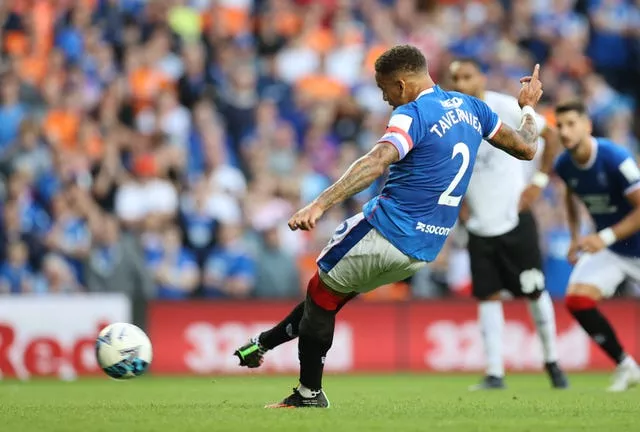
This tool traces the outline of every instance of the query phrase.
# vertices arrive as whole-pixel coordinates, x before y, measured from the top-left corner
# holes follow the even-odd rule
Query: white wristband
[[[612,245],[617,242],[617,238],[612,228],[608,228],[601,230],[598,234],[601,239],[605,244],[607,247]]]
[[[540,171],[537,171],[533,176],[531,180],[531,183],[536,186],[542,189],[546,188],[546,187],[549,183],[550,180],[548,175]]]
[[[521,110],[522,116],[527,115],[527,114],[532,116],[535,120],[536,114],[536,113],[534,109],[530,106],[526,105]]]

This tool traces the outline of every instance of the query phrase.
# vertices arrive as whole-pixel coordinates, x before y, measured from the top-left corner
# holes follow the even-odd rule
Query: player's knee
[[[569,285],[566,296],[567,298],[572,297],[578,297],[590,299],[595,302],[599,301],[603,298],[603,294],[600,288],[594,285],[577,283],[574,283]]]
[[[318,272],[316,272],[309,282],[307,289],[307,296],[311,298],[316,305],[321,308],[328,311],[336,311],[348,300],[348,296],[336,292],[325,285],[320,278]]]
[[[581,311],[595,308],[597,304],[597,300],[591,297],[581,294],[568,294],[565,299],[565,304],[568,310],[572,313],[580,312]]]

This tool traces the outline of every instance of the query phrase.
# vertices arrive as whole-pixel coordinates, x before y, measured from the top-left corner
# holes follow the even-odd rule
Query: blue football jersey
[[[447,92],[436,86],[421,93],[415,101],[397,108],[392,114],[385,133],[378,141],[394,144],[400,155],[400,160],[391,165],[388,179],[381,193],[363,206],[363,212],[369,222],[398,249],[410,257],[424,261],[431,261],[435,259],[457,219],[460,205],[471,176],[478,148],[483,138],[490,139],[496,134],[502,124],[497,115],[482,100],[456,92]]]
[[[583,201],[592,217],[598,230],[604,229],[616,224],[624,218],[634,209],[626,198],[626,194],[640,187],[640,171],[634,159],[627,150],[606,139],[593,138],[593,151],[590,161],[584,166],[578,166],[572,159],[568,151],[564,151],[555,162],[555,171],[575,194]],[[635,234],[629,238],[618,242],[610,246],[611,250],[624,256],[640,257],[640,234]]]

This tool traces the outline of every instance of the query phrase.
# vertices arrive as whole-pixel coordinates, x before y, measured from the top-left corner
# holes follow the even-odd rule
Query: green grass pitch
[[[109,432],[272,431],[283,432],[324,431],[328,432],[359,431],[492,431],[536,432],[565,431],[592,431],[605,432],[640,431],[640,388],[621,394],[609,394],[604,391],[609,379],[607,374],[572,374],[572,388],[565,391],[550,390],[545,375],[509,375],[507,391],[470,393],[465,389],[478,378],[473,375],[342,375],[326,377],[325,387],[332,404],[330,410],[264,410],[263,404],[281,399],[297,383],[294,377],[245,376],[241,377],[163,378],[150,376],[127,382],[117,382],[107,379],[84,379],[74,382],[39,380],[24,383],[13,381],[0,382],[0,430],[20,432]]]

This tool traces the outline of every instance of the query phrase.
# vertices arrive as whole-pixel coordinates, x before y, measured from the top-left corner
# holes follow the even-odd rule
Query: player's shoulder
[[[632,157],[631,153],[624,147],[606,138],[594,137],[594,140],[597,146],[598,157],[606,160],[613,161],[618,161],[626,159]]]
[[[420,110],[418,106],[415,102],[412,102],[407,104],[399,106],[392,111],[391,115],[392,119],[394,116],[401,115],[408,116],[414,118],[419,117]]]
[[[394,109],[389,119],[388,123],[388,127],[393,128],[398,128],[405,132],[409,132],[412,124],[417,124],[420,120],[420,116],[418,110],[414,107],[410,106],[410,104],[406,104],[401,106]]]

